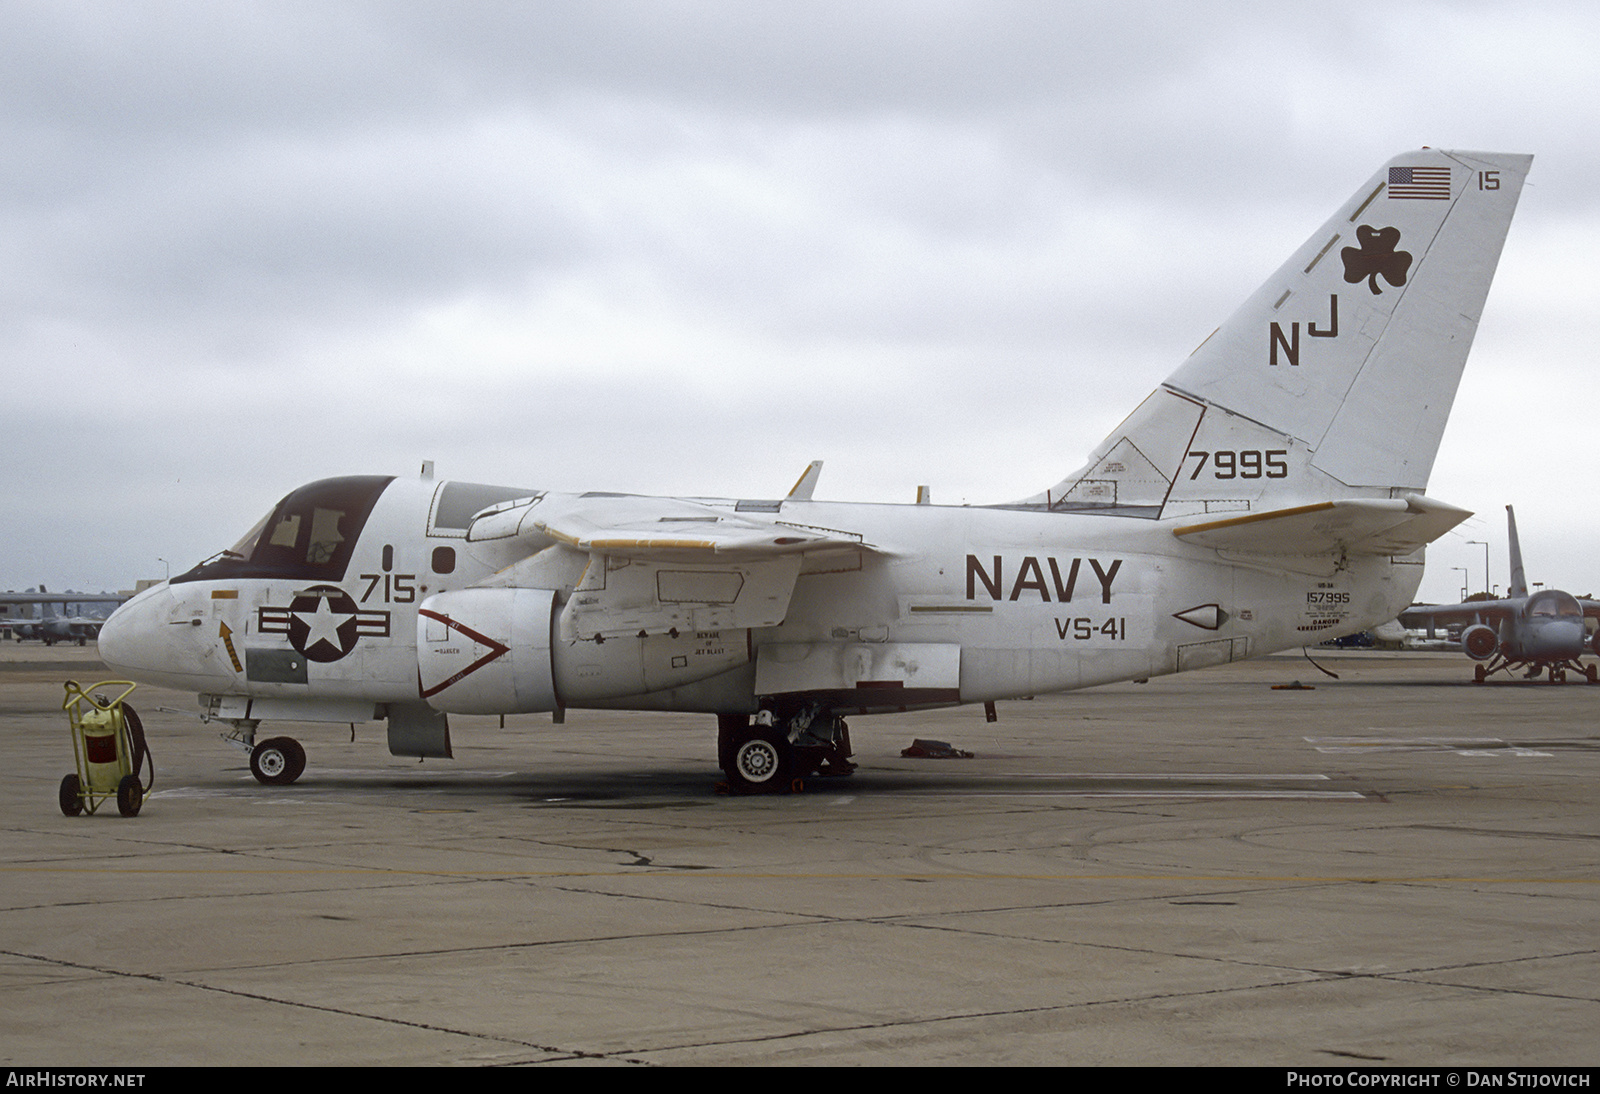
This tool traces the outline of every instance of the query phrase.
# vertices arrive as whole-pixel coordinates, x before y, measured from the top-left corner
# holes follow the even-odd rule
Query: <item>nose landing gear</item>
[[[275,737],[257,741],[254,735],[260,724],[258,719],[230,719],[233,729],[222,736],[225,742],[248,753],[250,773],[259,782],[265,785],[283,786],[293,784],[303,773],[306,766],[306,753],[298,741],[289,737]]]
[[[267,785],[288,785],[294,783],[304,771],[306,764],[306,757],[303,747],[291,737],[277,737],[258,742],[251,751],[250,769],[253,776],[260,782]]]

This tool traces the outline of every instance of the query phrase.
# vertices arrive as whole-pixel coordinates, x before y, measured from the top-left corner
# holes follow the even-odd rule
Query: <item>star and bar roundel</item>
[[[287,608],[262,606],[258,610],[258,632],[264,634],[285,634],[293,648],[309,660],[326,663],[340,660],[352,652],[361,637],[388,637],[390,633],[390,612],[362,610],[348,593],[336,586],[315,585],[296,593]]]

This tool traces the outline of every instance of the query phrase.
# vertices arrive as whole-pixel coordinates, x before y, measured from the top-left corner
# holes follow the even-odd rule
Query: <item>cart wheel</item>
[[[80,791],[80,780],[76,774],[67,774],[60,783],[59,800],[60,808],[65,816],[77,816],[81,814],[84,808]]]
[[[126,817],[137,816],[143,803],[143,787],[137,776],[129,774],[120,780],[117,791],[117,801],[119,812]]]

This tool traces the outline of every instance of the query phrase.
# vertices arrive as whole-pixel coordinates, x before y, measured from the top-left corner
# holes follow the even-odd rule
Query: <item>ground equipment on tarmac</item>
[[[106,799],[115,797],[120,814],[130,817],[138,814],[154,783],[154,769],[139,716],[125,701],[137,684],[115,680],[98,683],[86,690],[74,681],[66,681],[63,709],[68,713],[77,771],[64,777],[60,786],[59,801],[62,812],[68,816],[95,812]],[[100,689],[124,688],[110,701]],[[148,770],[148,782],[141,781],[140,769]]]

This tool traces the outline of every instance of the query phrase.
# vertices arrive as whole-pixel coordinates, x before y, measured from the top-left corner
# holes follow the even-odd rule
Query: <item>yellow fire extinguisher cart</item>
[[[74,817],[86,811],[93,814],[106,799],[115,797],[121,815],[136,816],[154,783],[154,769],[138,714],[124,701],[137,685],[128,681],[103,681],[86,690],[73,680],[65,683],[64,709],[68,714],[74,746],[77,771],[64,777],[60,787],[60,806],[64,814]],[[113,688],[123,688],[112,700],[104,697]],[[141,781],[140,770],[148,770],[147,781]]]

